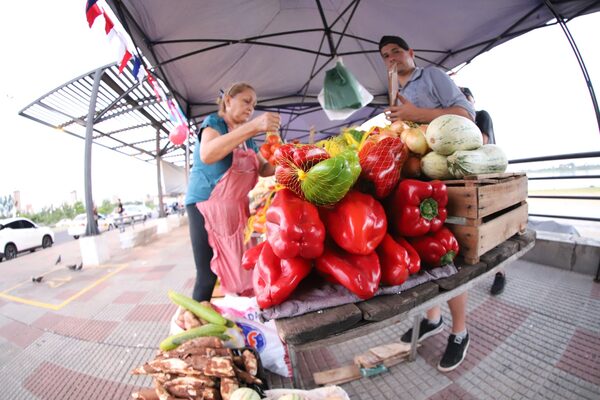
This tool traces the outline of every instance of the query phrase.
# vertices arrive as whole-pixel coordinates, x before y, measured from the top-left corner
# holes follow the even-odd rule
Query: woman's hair
[[[233,97],[242,92],[249,89],[255,92],[255,90],[250,84],[243,82],[233,83],[228,89],[221,91],[217,99],[217,103],[219,107],[218,110],[219,115],[222,116],[226,111],[226,106],[224,100],[225,96],[229,96]]]

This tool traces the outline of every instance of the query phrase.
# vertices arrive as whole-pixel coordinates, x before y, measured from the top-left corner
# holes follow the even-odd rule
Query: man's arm
[[[421,123],[429,123],[434,119],[442,115],[451,114],[462,116],[471,120],[473,120],[472,116],[465,108],[458,106],[453,106],[445,108],[419,108],[399,94],[400,105],[396,106],[392,106],[385,110],[388,119],[393,122],[397,120],[411,121]]]

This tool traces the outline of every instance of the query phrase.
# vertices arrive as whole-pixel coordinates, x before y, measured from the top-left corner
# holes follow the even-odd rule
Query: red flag
[[[131,59],[132,55],[128,50],[126,50],[120,63],[119,68],[119,73],[122,73],[123,70],[126,66],[130,59]]]
[[[108,35],[111,30],[113,29],[114,25],[114,24],[107,14],[105,13],[104,12],[105,26],[105,33]]]
[[[86,7],[86,17],[90,28],[91,28],[96,18],[102,14],[102,10],[100,8],[97,4],[97,0],[87,0]]]

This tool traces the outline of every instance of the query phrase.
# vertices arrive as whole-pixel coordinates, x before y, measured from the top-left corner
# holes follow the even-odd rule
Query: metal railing
[[[591,159],[596,158],[600,161],[600,151],[595,152],[589,152],[537,157],[512,160],[509,161],[509,164],[520,164],[549,161],[557,161],[581,159],[587,158]],[[559,195],[528,195],[528,198],[537,199],[572,200],[600,201],[600,196]],[[586,221],[595,222],[600,222],[600,217],[594,216],[581,216],[558,214],[551,214],[529,213],[529,216],[556,219],[565,219]],[[529,181],[548,180],[556,180],[589,179],[600,179],[600,175],[583,175],[555,176],[527,177]],[[600,261],[598,267],[594,281],[600,281]]]

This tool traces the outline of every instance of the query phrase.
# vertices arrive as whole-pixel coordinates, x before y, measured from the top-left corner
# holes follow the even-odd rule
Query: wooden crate
[[[502,174],[492,174],[467,176],[460,180],[454,180],[444,181],[448,189],[448,216],[447,224],[457,238],[461,248],[460,253],[468,264],[476,264],[482,255],[517,233],[525,232],[528,217],[527,194],[527,178],[525,173],[504,173]]]

